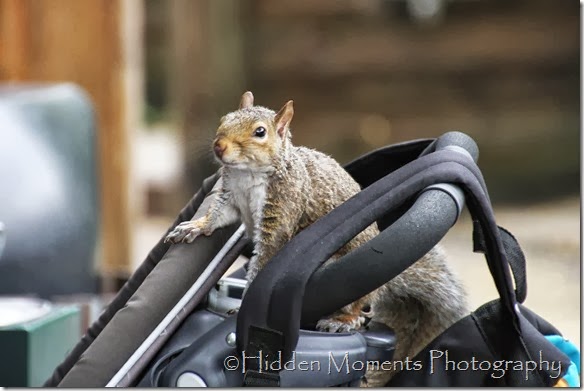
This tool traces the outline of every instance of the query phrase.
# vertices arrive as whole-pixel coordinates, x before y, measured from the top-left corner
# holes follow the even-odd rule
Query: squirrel
[[[221,166],[222,187],[205,216],[193,221],[182,222],[164,240],[173,243],[191,243],[199,235],[210,235],[217,229],[241,220],[254,246],[253,255],[249,262],[246,278],[250,282],[266,264],[292,237],[360,191],[360,186],[333,158],[321,152],[292,144],[290,126],[294,112],[293,101],[289,101],[277,112],[261,106],[254,106],[254,95],[249,90],[242,95],[239,109],[222,117],[213,144],[213,151]],[[319,330],[333,332],[347,332],[361,328],[368,319],[383,323],[393,329],[398,339],[393,361],[412,358],[436,336],[468,313],[467,296],[462,285],[446,264],[446,257],[440,247],[436,246],[420,260],[380,288],[319,321],[316,326]],[[376,222],[368,227],[337,251],[328,262],[333,261],[359,247],[379,233]],[[383,386],[396,371],[368,371],[365,380],[367,386]]]

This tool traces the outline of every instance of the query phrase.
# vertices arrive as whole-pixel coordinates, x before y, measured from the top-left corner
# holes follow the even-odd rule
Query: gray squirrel
[[[239,109],[222,117],[213,144],[214,155],[221,165],[222,186],[206,215],[196,220],[180,223],[164,240],[175,243],[191,243],[199,235],[210,235],[217,229],[241,220],[245,226],[247,236],[254,242],[254,253],[250,260],[246,278],[250,282],[266,263],[296,234],[362,190],[358,184],[333,158],[313,149],[295,146],[291,142],[290,124],[294,113],[293,102],[289,100],[278,113],[264,107],[254,105],[252,92],[243,93]],[[316,323],[319,330],[334,332],[345,332],[358,329],[363,326],[367,318],[386,324],[395,331],[397,339],[394,361],[411,359],[436,336],[468,313],[467,296],[462,285],[449,268],[443,251],[437,246],[399,275],[375,291]],[[373,223],[335,253],[330,262],[356,249],[379,233],[377,225]],[[367,372],[365,386],[379,386],[385,384],[396,371],[379,371]]]

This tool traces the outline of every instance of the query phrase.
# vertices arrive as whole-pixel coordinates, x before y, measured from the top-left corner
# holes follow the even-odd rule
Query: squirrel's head
[[[275,163],[285,155],[290,143],[290,125],[293,115],[293,101],[288,101],[278,113],[264,107],[253,105],[253,94],[248,91],[243,94],[238,110],[230,113],[222,117],[213,144],[214,156],[226,167],[256,171],[268,171],[274,168]]]

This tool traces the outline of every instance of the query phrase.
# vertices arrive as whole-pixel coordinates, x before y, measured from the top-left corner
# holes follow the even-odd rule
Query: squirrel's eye
[[[256,137],[261,138],[265,137],[266,133],[266,129],[265,128],[260,126],[261,127],[256,128],[254,131],[253,135]]]

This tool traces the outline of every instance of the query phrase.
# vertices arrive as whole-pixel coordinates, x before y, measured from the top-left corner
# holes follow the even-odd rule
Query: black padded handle
[[[250,326],[274,333],[273,340],[281,341],[284,354],[290,354],[297,341],[304,293],[307,282],[315,270],[341,247],[374,221],[403,203],[428,186],[444,182],[461,185],[470,197],[469,208],[486,233],[485,239],[489,248],[487,260],[501,298],[517,325],[517,317],[514,311],[515,299],[507,263],[480,171],[472,159],[450,148],[432,153],[415,160],[377,181],[294,237],[268,264],[251,284],[242,304],[238,318],[238,350],[248,349]],[[296,267],[301,261],[302,267]]]
[[[367,243],[336,261],[316,271],[307,283],[302,310],[302,323],[312,323],[324,316],[364,296],[398,275],[432,249],[448,231],[456,221],[458,214],[457,205],[450,195],[440,190],[429,190],[421,194],[412,207],[397,221]],[[387,262],[389,254],[393,262]]]
[[[479,154],[479,150],[477,145],[475,141],[470,137],[464,133],[456,131],[453,131],[446,133],[437,139],[436,138],[435,151],[444,150],[449,150],[458,151],[462,153],[468,153],[472,159],[476,162],[478,162]]]
[[[302,316],[302,321],[308,323],[314,322],[324,315],[332,312],[362,297],[392,279],[427,253],[440,241],[457,220],[464,204],[464,193],[456,186],[449,184],[439,184],[428,187],[417,199],[411,208],[394,223],[364,245],[325,267],[318,269],[310,279],[305,292]],[[478,147],[472,138],[462,132],[447,132],[433,143],[432,151],[449,150],[471,157],[475,162],[478,158]],[[393,262],[386,262],[389,253]]]
[[[421,152],[420,156],[424,156],[430,153],[441,150],[449,150],[456,151],[469,155],[475,162],[478,162],[479,150],[475,141],[469,136],[464,133],[457,131],[450,131],[436,139],[435,139]]]

